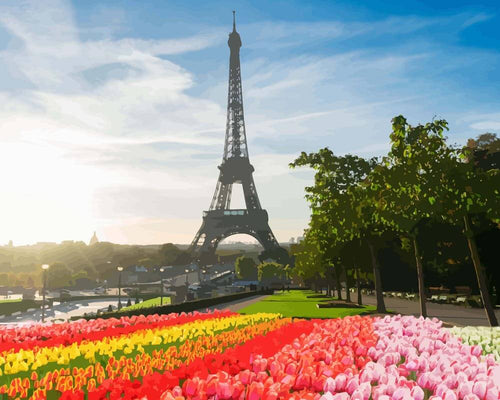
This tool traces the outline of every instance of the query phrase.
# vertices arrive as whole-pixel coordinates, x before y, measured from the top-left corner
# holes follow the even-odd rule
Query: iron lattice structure
[[[214,194],[208,211],[203,211],[203,223],[192,241],[190,249],[200,261],[208,262],[214,259],[216,249],[220,241],[234,234],[247,234],[253,236],[264,248],[264,252],[268,254],[283,254],[287,252],[280,247],[268,224],[268,215],[266,210],[262,209],[258,196],[253,178],[254,169],[249,160],[244,117],[240,62],[239,52],[242,44],[240,36],[236,30],[234,11],[233,12],[233,30],[229,35],[228,44],[230,52],[228,94],[227,117],[224,150],[222,162],[218,167],[220,171]],[[242,185],[246,209],[230,209],[232,188],[235,183]]]

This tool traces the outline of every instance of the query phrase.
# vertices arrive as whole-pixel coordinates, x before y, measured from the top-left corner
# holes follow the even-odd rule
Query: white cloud
[[[16,78],[21,89],[0,91],[0,132],[3,142],[0,152],[0,169],[11,172],[3,182],[7,190],[0,216],[4,228],[0,234],[0,243],[12,239],[17,243],[45,240],[86,239],[97,228],[100,238],[123,243],[190,242],[201,222],[201,211],[208,207],[216,182],[224,138],[226,75],[202,96],[191,95],[196,81],[194,73],[169,60],[165,56],[200,50],[225,42],[227,36],[217,28],[192,37],[158,39],[128,38],[116,39],[95,35],[95,39],[88,39],[89,26],[82,29],[77,25],[70,3],[62,0],[30,1],[8,0],[0,3],[0,24],[10,33],[12,40],[0,54],[0,62]],[[245,110],[251,163],[256,167],[255,178],[262,205],[269,210],[272,228],[280,241],[301,234],[308,217],[307,204],[303,198],[307,175],[291,172],[287,165],[303,150],[311,152],[327,145],[339,154],[350,152],[368,155],[385,150],[391,117],[399,113],[427,121],[439,110],[433,109],[434,88],[424,86],[416,73],[428,62],[436,59],[438,49],[431,47],[422,50],[409,48],[394,55],[392,51],[360,49],[337,54],[293,56],[284,52],[271,59],[264,54],[243,64]],[[464,14],[458,16],[429,18],[400,17],[371,22],[267,23],[245,25],[244,50],[294,46],[319,40],[344,39],[362,35],[409,34],[430,26],[455,24],[459,30],[485,19],[480,15]],[[473,129],[494,129],[500,118],[482,115],[468,121]],[[451,57],[446,65],[433,67],[437,72],[454,64]]]

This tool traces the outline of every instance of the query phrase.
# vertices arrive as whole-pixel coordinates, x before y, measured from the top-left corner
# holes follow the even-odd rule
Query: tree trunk
[[[346,301],[349,303],[351,303],[350,288],[348,282],[348,276],[347,271],[348,270],[344,269],[345,273],[346,291]]]
[[[387,313],[385,306],[383,295],[382,285],[380,271],[374,249],[373,245],[370,240],[367,240],[370,251],[372,262],[374,276],[376,296],[377,302],[377,313]]]
[[[362,297],[360,285],[360,281],[359,270],[355,264],[354,268],[355,268],[356,275],[356,279],[357,297],[357,301],[358,305],[362,305]]]
[[[465,233],[468,243],[471,256],[477,277],[479,287],[482,300],[490,325],[491,326],[498,326],[498,322],[491,301],[488,289],[484,270],[480,262],[479,256],[473,232],[471,226],[470,215],[464,216]]]
[[[337,296],[339,300],[342,300],[342,287],[341,283],[340,274],[338,273],[336,273],[336,277],[337,291]]]
[[[427,317],[426,304],[426,300],[424,280],[424,275],[422,262],[419,250],[417,240],[415,235],[413,238],[415,256],[416,262],[418,282],[419,294],[419,298],[421,315],[425,318]]]

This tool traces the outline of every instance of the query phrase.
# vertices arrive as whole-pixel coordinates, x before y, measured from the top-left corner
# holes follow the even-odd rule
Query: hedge
[[[238,300],[257,295],[270,295],[274,293],[274,290],[270,289],[268,290],[263,290],[237,293],[229,295],[215,297],[204,299],[199,299],[176,304],[153,307],[122,312],[112,312],[100,314],[101,315],[83,316],[87,320],[99,318],[120,318],[126,316],[162,314],[189,312],[199,310],[213,306]],[[83,317],[73,317],[70,319],[79,319]]]

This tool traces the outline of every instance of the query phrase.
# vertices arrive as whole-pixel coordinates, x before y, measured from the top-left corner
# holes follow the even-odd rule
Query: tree
[[[257,280],[258,276],[257,265],[253,259],[249,257],[242,256],[237,258],[235,264],[235,271],[238,278],[244,280]]]
[[[483,304],[491,326],[499,326],[489,294],[485,271],[480,259],[475,236],[472,216],[482,214],[497,224],[500,223],[500,169],[485,170],[476,166],[473,161],[473,155],[470,148],[464,147],[447,159],[447,164],[444,170],[446,174],[446,185],[442,191],[442,201],[447,212],[443,214],[443,218],[452,223],[462,223],[464,228],[464,234],[467,240],[471,257],[474,267]]]
[[[162,246],[159,251],[162,262],[165,265],[184,265],[190,262],[191,258],[188,252],[181,250],[171,243],[167,243]]]
[[[444,176],[442,172],[441,159],[448,157],[448,149],[443,144],[443,131],[448,128],[445,120],[438,120],[424,125],[420,124],[414,127],[408,124],[405,118],[401,115],[392,119],[391,149],[388,155],[371,172],[365,184],[371,195],[373,202],[376,206],[376,211],[374,215],[379,222],[409,237],[413,246],[418,279],[420,310],[422,316],[427,317],[423,266],[417,239],[418,235],[418,225],[424,219],[441,212],[441,204],[435,200],[443,183]]]
[[[384,227],[373,218],[374,207],[364,188],[359,185],[365,180],[372,169],[378,164],[375,158],[367,160],[353,155],[335,156],[330,149],[325,148],[316,153],[305,154],[304,152],[289,166],[293,168],[299,166],[309,166],[315,170],[315,185],[311,187],[306,187],[306,197],[310,203],[313,215],[319,215],[325,222],[324,226],[328,231],[327,235],[330,239],[332,252],[338,251],[337,244],[357,238],[366,242],[371,255],[377,300],[377,312],[386,313],[383,295],[377,250],[374,244],[375,237],[383,231]]]
[[[258,265],[258,280],[264,283],[268,283],[279,282],[283,281],[284,277],[284,272],[283,265],[279,264],[275,262],[265,262]]]
[[[66,287],[72,285],[72,272],[70,268],[65,264],[60,262],[56,262],[52,264],[48,270],[47,285],[48,288],[55,289]]]

